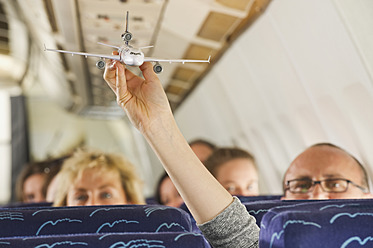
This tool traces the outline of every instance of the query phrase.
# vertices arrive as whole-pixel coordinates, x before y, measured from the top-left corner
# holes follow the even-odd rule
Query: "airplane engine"
[[[126,32],[121,35],[122,40],[126,42],[130,41],[131,39],[132,41],[132,33],[126,31]]]
[[[105,64],[106,64],[104,60],[101,59],[96,62],[96,66],[98,69],[103,70],[105,68]]]
[[[154,72],[158,74],[162,72],[163,71],[163,67],[158,63],[156,63],[153,67]]]

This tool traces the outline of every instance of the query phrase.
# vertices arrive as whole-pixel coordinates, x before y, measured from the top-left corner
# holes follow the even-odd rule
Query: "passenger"
[[[142,183],[137,174],[133,165],[122,156],[117,154],[104,153],[99,151],[78,150],[69,158],[65,161],[62,168],[57,177],[58,185],[58,190],[55,197],[54,206],[69,206],[92,205],[105,205],[128,204],[144,204],[145,202],[142,192]]]
[[[122,107],[133,124],[145,137],[159,158],[198,224],[200,229],[204,235],[214,247],[258,247],[259,229],[254,219],[236,197],[232,197],[201,163],[191,149],[178,128],[172,114],[166,95],[158,78],[153,71],[151,63],[145,62],[140,68],[145,79],[135,75],[128,70],[120,63],[116,61],[108,61],[105,69],[104,78],[116,95],[118,104]],[[347,180],[347,185],[354,183],[354,197],[364,197],[370,195],[365,189],[364,176],[360,166],[356,166],[356,160],[351,157],[347,156],[345,152],[327,145],[317,145],[307,150],[293,161],[285,177],[285,182],[295,179],[300,179],[304,176],[316,181],[311,184],[319,184],[325,188],[326,184],[324,180],[329,178],[328,172]],[[347,171],[351,170],[351,175],[344,173],[339,175],[334,173],[342,171],[341,167],[346,167]],[[302,169],[303,160],[309,165]],[[333,170],[324,170],[332,164]],[[294,172],[296,168],[300,168],[298,172]],[[361,176],[355,175],[357,171]],[[350,192],[351,186],[346,191]],[[317,189],[319,185],[312,187]]]
[[[45,194],[43,194],[43,186],[46,178],[46,174],[49,170],[44,162],[34,162],[36,163],[27,164],[22,170],[17,179],[16,188],[16,197],[18,201],[26,203],[30,203],[45,202]]]
[[[155,73],[151,62],[145,62],[140,68],[145,79],[134,74],[128,70],[118,61],[107,61],[104,76],[105,80],[116,95],[118,104],[123,108],[132,123],[144,136],[162,162],[164,167],[195,219],[205,237],[209,240],[213,247],[258,247],[259,229],[255,222],[255,218],[249,215],[245,208],[236,197],[232,196],[211,174],[196,156],[179,130],[173,117],[167,98],[160,81]]]
[[[258,175],[257,168],[254,157],[247,151],[237,148],[219,148],[214,151],[204,164],[211,173],[223,186],[227,191],[233,195],[246,196],[255,196],[259,195]]]
[[[47,189],[52,178],[58,171],[62,163],[66,156],[60,158],[50,159],[43,161],[32,163],[25,166],[21,172],[17,180],[16,188],[16,192],[17,200],[21,202],[28,203],[44,202],[47,201],[46,196]]]
[[[164,205],[174,207],[180,207],[180,206],[183,202],[183,200],[180,195],[167,173],[164,173],[159,180],[159,181],[156,188],[155,198],[158,203]]]
[[[213,152],[216,148],[216,146],[212,143],[206,140],[202,139],[198,139],[191,141],[189,144],[191,148],[196,155],[200,160],[203,164],[207,159]]]
[[[339,147],[329,143],[321,143],[312,146],[300,154],[291,164],[285,174],[284,179],[284,195],[283,199],[287,200],[300,199],[337,199],[360,198],[372,198],[372,194],[369,191],[369,187],[367,174],[361,163],[351,155]]]

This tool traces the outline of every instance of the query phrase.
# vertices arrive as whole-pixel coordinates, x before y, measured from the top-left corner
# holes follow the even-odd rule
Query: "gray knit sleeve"
[[[234,197],[234,201],[222,212],[213,219],[205,223],[198,225],[199,228],[205,237],[214,248],[236,247],[253,248],[259,247],[259,228],[256,224],[255,218],[249,214],[244,206],[237,197]]]

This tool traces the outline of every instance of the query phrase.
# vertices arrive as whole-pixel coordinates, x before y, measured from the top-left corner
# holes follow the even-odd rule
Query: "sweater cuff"
[[[256,224],[255,218],[248,213],[245,207],[236,196],[233,201],[230,205],[214,218],[202,224],[199,224],[198,226],[208,241],[215,247],[253,247],[257,246],[259,238],[259,228]]]

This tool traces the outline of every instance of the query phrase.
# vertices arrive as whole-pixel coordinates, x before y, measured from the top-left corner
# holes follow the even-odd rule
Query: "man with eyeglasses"
[[[297,157],[293,161],[286,172],[284,178],[284,200],[309,199],[336,199],[359,198],[372,198],[373,196],[369,191],[367,173],[359,161],[341,148],[329,143],[319,143],[308,148]]]

